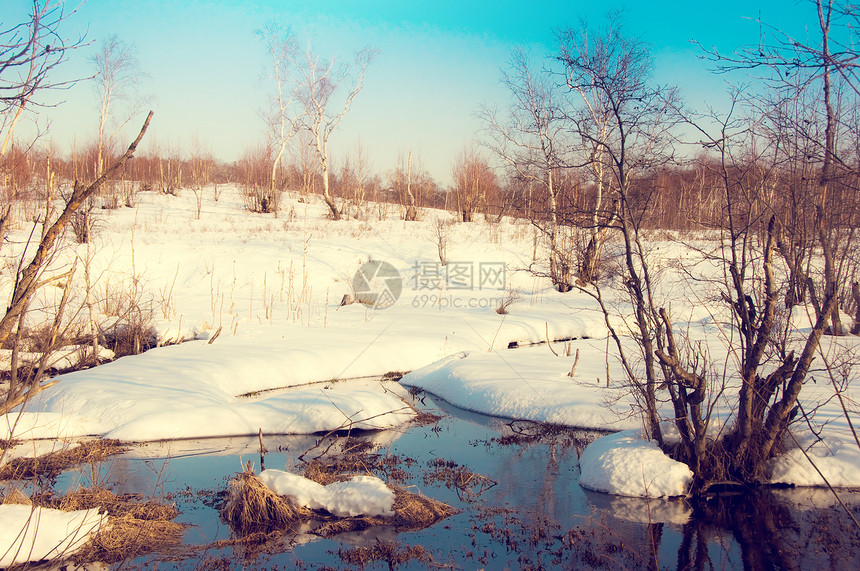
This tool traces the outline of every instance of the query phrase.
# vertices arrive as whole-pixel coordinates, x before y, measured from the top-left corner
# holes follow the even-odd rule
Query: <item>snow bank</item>
[[[860,482],[860,450],[854,441],[845,441],[837,437],[830,437],[825,445],[820,441],[806,452],[811,457],[808,460],[800,449],[793,449],[772,460],[770,464],[770,482],[792,484],[800,486],[826,486],[825,482],[821,475],[822,473],[832,487],[856,487]],[[815,467],[811,464],[810,459],[815,463]]]
[[[355,476],[349,481],[332,483],[325,486],[296,474],[278,470],[270,470],[261,471],[260,478],[266,486],[278,495],[291,497],[297,504],[313,509],[325,510],[339,517],[348,517],[361,515],[394,516],[393,506],[395,499],[394,492],[380,479],[374,476]]]
[[[686,494],[693,476],[689,467],[666,456],[653,441],[642,440],[636,431],[624,431],[602,437],[589,444],[583,452],[580,459],[580,485],[592,490],[625,496],[644,497],[668,497]]]
[[[401,379],[401,383],[427,391],[461,408],[490,415],[586,428],[605,429],[624,429],[638,426],[636,419],[618,412],[629,412],[630,400],[629,392],[622,389],[607,389],[597,383],[601,374],[605,380],[605,362],[594,358],[595,344],[603,345],[603,341],[580,340],[571,343],[583,349],[574,379],[568,376],[574,361],[574,357],[554,356],[546,346],[487,352],[459,353],[407,374]],[[615,401],[617,406],[609,407],[607,401]]]
[[[24,505],[0,505],[0,567],[4,568],[12,565],[64,557],[71,555],[84,544],[91,535],[98,530],[104,518],[96,509],[67,512],[44,508],[35,508]]]
[[[313,351],[286,346],[282,339],[264,341],[232,340],[218,346],[195,342],[159,349],[87,370],[62,376],[60,383],[40,394],[30,407],[33,412],[9,415],[0,424],[0,437],[43,438],[94,435],[133,441],[253,434],[262,429],[265,433],[299,434],[333,430],[352,422],[353,428],[378,429],[397,426],[413,417],[415,413],[402,401],[407,392],[394,382],[385,387],[370,379],[311,384],[301,379],[302,363],[319,362],[311,379],[337,369],[339,357],[324,357],[325,346]],[[311,354],[307,362],[300,359],[302,351]],[[287,387],[276,391],[270,389],[275,387]]]

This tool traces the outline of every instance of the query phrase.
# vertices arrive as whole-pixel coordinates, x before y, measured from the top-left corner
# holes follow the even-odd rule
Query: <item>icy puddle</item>
[[[97,465],[60,475],[56,489],[96,482],[118,494],[131,493],[173,500],[181,513],[176,521],[188,525],[181,548],[114,564],[109,568],[216,569],[332,568],[337,569],[426,569],[671,568],[759,569],[764,568],[860,568],[860,533],[827,490],[816,489],[770,490],[751,495],[720,496],[695,509],[683,501],[645,500],[605,495],[584,490],[578,484],[578,453],[598,433],[548,428],[469,413],[422,395],[423,407],[441,416],[433,423],[353,436],[265,436],[265,467],[302,473],[308,461],[356,460],[370,472],[408,490],[449,504],[460,511],[426,529],[409,530],[378,526],[324,538],[309,533],[271,534],[265,542],[241,543],[218,511],[232,477],[249,462],[260,472],[259,437],[176,441],[146,444]],[[860,515],[860,492],[842,492],[842,499],[856,515]]]

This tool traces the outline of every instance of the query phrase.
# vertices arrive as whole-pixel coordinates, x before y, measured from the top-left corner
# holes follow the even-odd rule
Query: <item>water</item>
[[[583,445],[599,435],[593,432],[561,430],[532,438],[535,426],[470,413],[424,397],[424,404],[443,415],[438,423],[361,435],[375,444],[379,453],[415,460],[398,464],[408,474],[403,486],[456,507],[461,512],[424,530],[399,532],[385,526],[323,539],[312,535],[290,535],[264,545],[215,548],[212,543],[233,537],[213,506],[233,475],[249,460],[259,469],[260,459],[258,437],[178,441],[143,445],[100,465],[62,475],[57,488],[95,482],[109,486],[115,492],[172,498],[182,513],[177,521],[189,524],[184,543],[194,548],[179,561],[166,561],[157,553],[113,567],[117,568],[166,569],[224,569],[355,568],[349,550],[378,545],[379,541],[396,542],[400,547],[422,545],[436,565],[457,569],[655,568],[670,569],[860,569],[860,534],[828,491],[815,489],[764,490],[753,494],[718,496],[695,507],[681,500],[646,500],[605,495],[582,489],[578,484],[578,455]],[[346,438],[321,440],[319,436],[266,436],[265,467],[302,471],[301,453],[308,459],[328,449],[330,455],[345,446]],[[445,460],[482,476],[471,489],[459,490],[425,477],[432,470],[431,463]],[[841,499],[860,517],[860,492],[844,491]],[[425,569],[427,560],[391,563],[391,569]],[[367,569],[389,569],[387,561],[367,562]]]

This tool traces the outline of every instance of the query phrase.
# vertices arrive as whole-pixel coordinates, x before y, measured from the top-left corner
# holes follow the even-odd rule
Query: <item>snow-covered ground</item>
[[[105,518],[97,509],[66,512],[47,508],[37,508],[27,505],[1,505],[0,510],[0,569],[29,562],[69,557],[85,543],[93,533],[97,532]]]
[[[244,209],[237,187],[227,187],[216,202],[207,190],[199,220],[191,191],[175,196],[142,193],[136,207],[99,212],[95,241],[90,246],[68,245],[59,253],[54,269],[62,272],[78,257],[74,305],[84,301],[83,270],[87,258],[98,321],[105,327],[122,320],[132,306],[150,317],[158,339],[187,341],[62,377],[60,382],[0,425],[0,438],[39,438],[99,435],[137,441],[254,433],[311,433],[344,427],[385,428],[410,420],[407,391],[396,384],[376,382],[384,374],[410,371],[401,384],[425,389],[458,406],[493,415],[610,430],[636,430],[640,424],[596,302],[581,292],[559,293],[526,269],[546,256],[533,227],[524,221],[478,222],[449,226],[446,267],[439,263],[434,220],[452,218],[448,212],[425,211],[420,222],[402,222],[396,207],[389,206],[386,220],[373,208],[369,220],[328,221],[325,206],[314,197],[285,196],[279,216],[251,214]],[[682,278],[686,271],[706,278],[719,270],[665,231],[649,238],[651,263],[660,268],[660,291],[680,332],[707,347],[715,364],[731,363],[725,311],[706,283]],[[689,474],[656,458],[661,452],[627,434],[600,440],[582,458],[583,485],[623,495],[672,495],[682,493]],[[860,485],[860,454],[825,376],[819,373],[805,398],[827,424],[824,441],[811,449],[820,467],[835,485]],[[392,264],[401,279],[371,276],[370,287],[400,295],[392,306],[376,310],[361,304],[339,306],[341,299],[362,286],[353,279],[360,267],[370,262]],[[774,464],[774,480],[810,485],[822,483],[803,456],[794,452]],[[13,267],[30,228],[16,228],[3,252],[7,266]],[[860,349],[856,338],[845,338],[823,348],[834,353]],[[717,424],[731,421],[731,407],[727,403],[716,410]],[[504,316],[494,311],[514,292],[515,299]],[[51,286],[44,293],[49,303],[63,292]],[[607,298],[607,303],[623,312],[624,299]],[[856,389],[845,394],[856,415]],[[701,236],[693,246],[702,249],[714,247]],[[83,309],[77,317],[84,323],[90,315]],[[659,471],[660,482],[647,474]]]

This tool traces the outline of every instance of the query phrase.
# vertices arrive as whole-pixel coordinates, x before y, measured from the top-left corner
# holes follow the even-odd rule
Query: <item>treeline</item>
[[[723,228],[727,220],[727,202],[750,210],[751,219],[764,216],[755,209],[767,208],[790,226],[804,228],[797,240],[812,240],[810,224],[816,208],[815,195],[818,182],[808,170],[808,160],[757,160],[731,165],[725,173],[718,159],[704,153],[683,163],[665,164],[630,181],[631,208],[639,212],[642,228],[681,230]],[[329,174],[333,196],[346,206],[345,213],[353,217],[367,217],[373,203],[399,206],[404,217],[411,197],[419,215],[426,208],[449,210],[462,222],[480,218],[498,222],[504,215],[538,221],[549,218],[547,186],[513,172],[492,168],[484,154],[474,148],[463,151],[452,167],[453,185],[444,187],[419,165],[409,165],[405,156],[384,176],[367,170],[367,156],[348,157]],[[102,191],[100,207],[134,206],[133,192],[146,191],[175,194],[183,188],[196,188],[233,183],[242,187],[249,211],[276,212],[279,196],[263,201],[269,190],[273,149],[264,147],[246,151],[239,160],[227,164],[207,154],[150,151],[138,154]],[[4,206],[19,200],[44,200],[49,176],[61,191],[75,182],[95,180],[97,151],[95,145],[61,158],[40,149],[13,145],[0,160],[0,179]],[[571,226],[590,226],[597,203],[597,188],[587,169],[570,167],[556,169],[554,186],[559,222]],[[829,200],[833,222],[845,229],[860,227],[860,177],[853,171],[834,180]],[[284,164],[277,172],[277,190],[306,194],[322,194],[322,177],[312,156]],[[725,200],[725,174],[730,180],[730,201]],[[603,216],[610,217],[612,203],[603,206]],[[116,152],[108,154],[108,161],[118,157]]]

